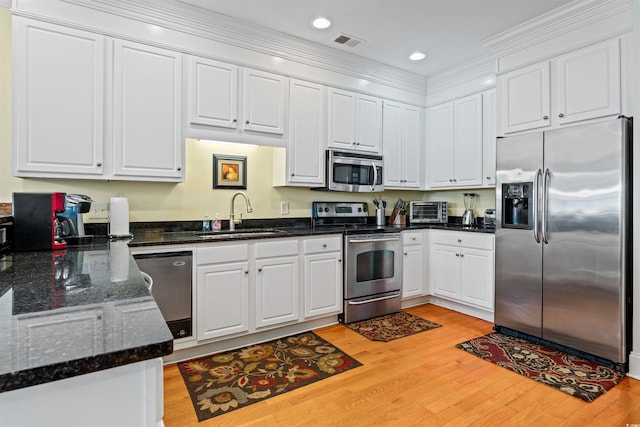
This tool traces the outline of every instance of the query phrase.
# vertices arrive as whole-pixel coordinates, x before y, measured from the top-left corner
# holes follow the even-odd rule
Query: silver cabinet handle
[[[358,305],[367,304],[369,303],[381,301],[398,297],[401,294],[398,292],[388,296],[363,301],[358,301],[348,302],[348,305]]]
[[[245,274],[249,274],[249,271],[247,270],[244,271]]]
[[[100,163],[99,161],[96,165],[97,167],[101,167],[102,165],[101,161]]]
[[[258,268],[258,272],[262,272],[262,268]]]
[[[186,263],[183,261],[174,261],[172,265],[175,267],[181,267],[185,265]]]
[[[559,118],[563,118],[564,116],[563,112],[562,114],[561,112],[558,116]]]
[[[457,242],[460,243],[463,241],[461,239],[457,239]]]
[[[250,124],[250,121],[248,120],[247,119],[245,123],[247,124]]]
[[[464,254],[461,253],[460,256],[461,258],[464,257]]]
[[[325,244],[324,242],[322,245],[323,248],[326,248],[327,246],[326,242]]]
[[[458,253],[456,253],[456,257],[459,257],[461,255]]]
[[[543,115],[543,120],[548,120],[549,118],[546,114],[544,117]]]

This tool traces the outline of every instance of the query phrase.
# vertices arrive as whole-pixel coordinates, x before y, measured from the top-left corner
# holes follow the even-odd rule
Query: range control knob
[[[358,208],[358,212],[362,212],[362,208]]]

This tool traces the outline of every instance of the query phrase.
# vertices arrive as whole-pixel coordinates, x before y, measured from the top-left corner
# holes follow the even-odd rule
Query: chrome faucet
[[[235,231],[235,224],[241,224],[242,220],[242,214],[240,214],[240,219],[238,220],[235,219],[234,204],[236,197],[240,195],[245,199],[247,207],[247,213],[251,213],[253,209],[252,208],[250,201],[246,194],[243,192],[237,192],[232,196],[230,204],[230,217],[229,221],[230,231]]]

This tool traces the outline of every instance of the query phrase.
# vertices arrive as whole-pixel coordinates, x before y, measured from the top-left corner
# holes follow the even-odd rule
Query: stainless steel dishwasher
[[[192,251],[187,251],[177,252],[135,254],[134,258],[141,271],[151,276],[153,283],[151,290],[153,296],[175,339],[188,337],[192,335]]]

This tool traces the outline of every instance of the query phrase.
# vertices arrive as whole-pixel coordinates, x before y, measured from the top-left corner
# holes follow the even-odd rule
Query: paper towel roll
[[[125,237],[130,235],[129,230],[129,212],[128,201],[126,197],[111,197],[109,205],[109,235],[115,237]]]

